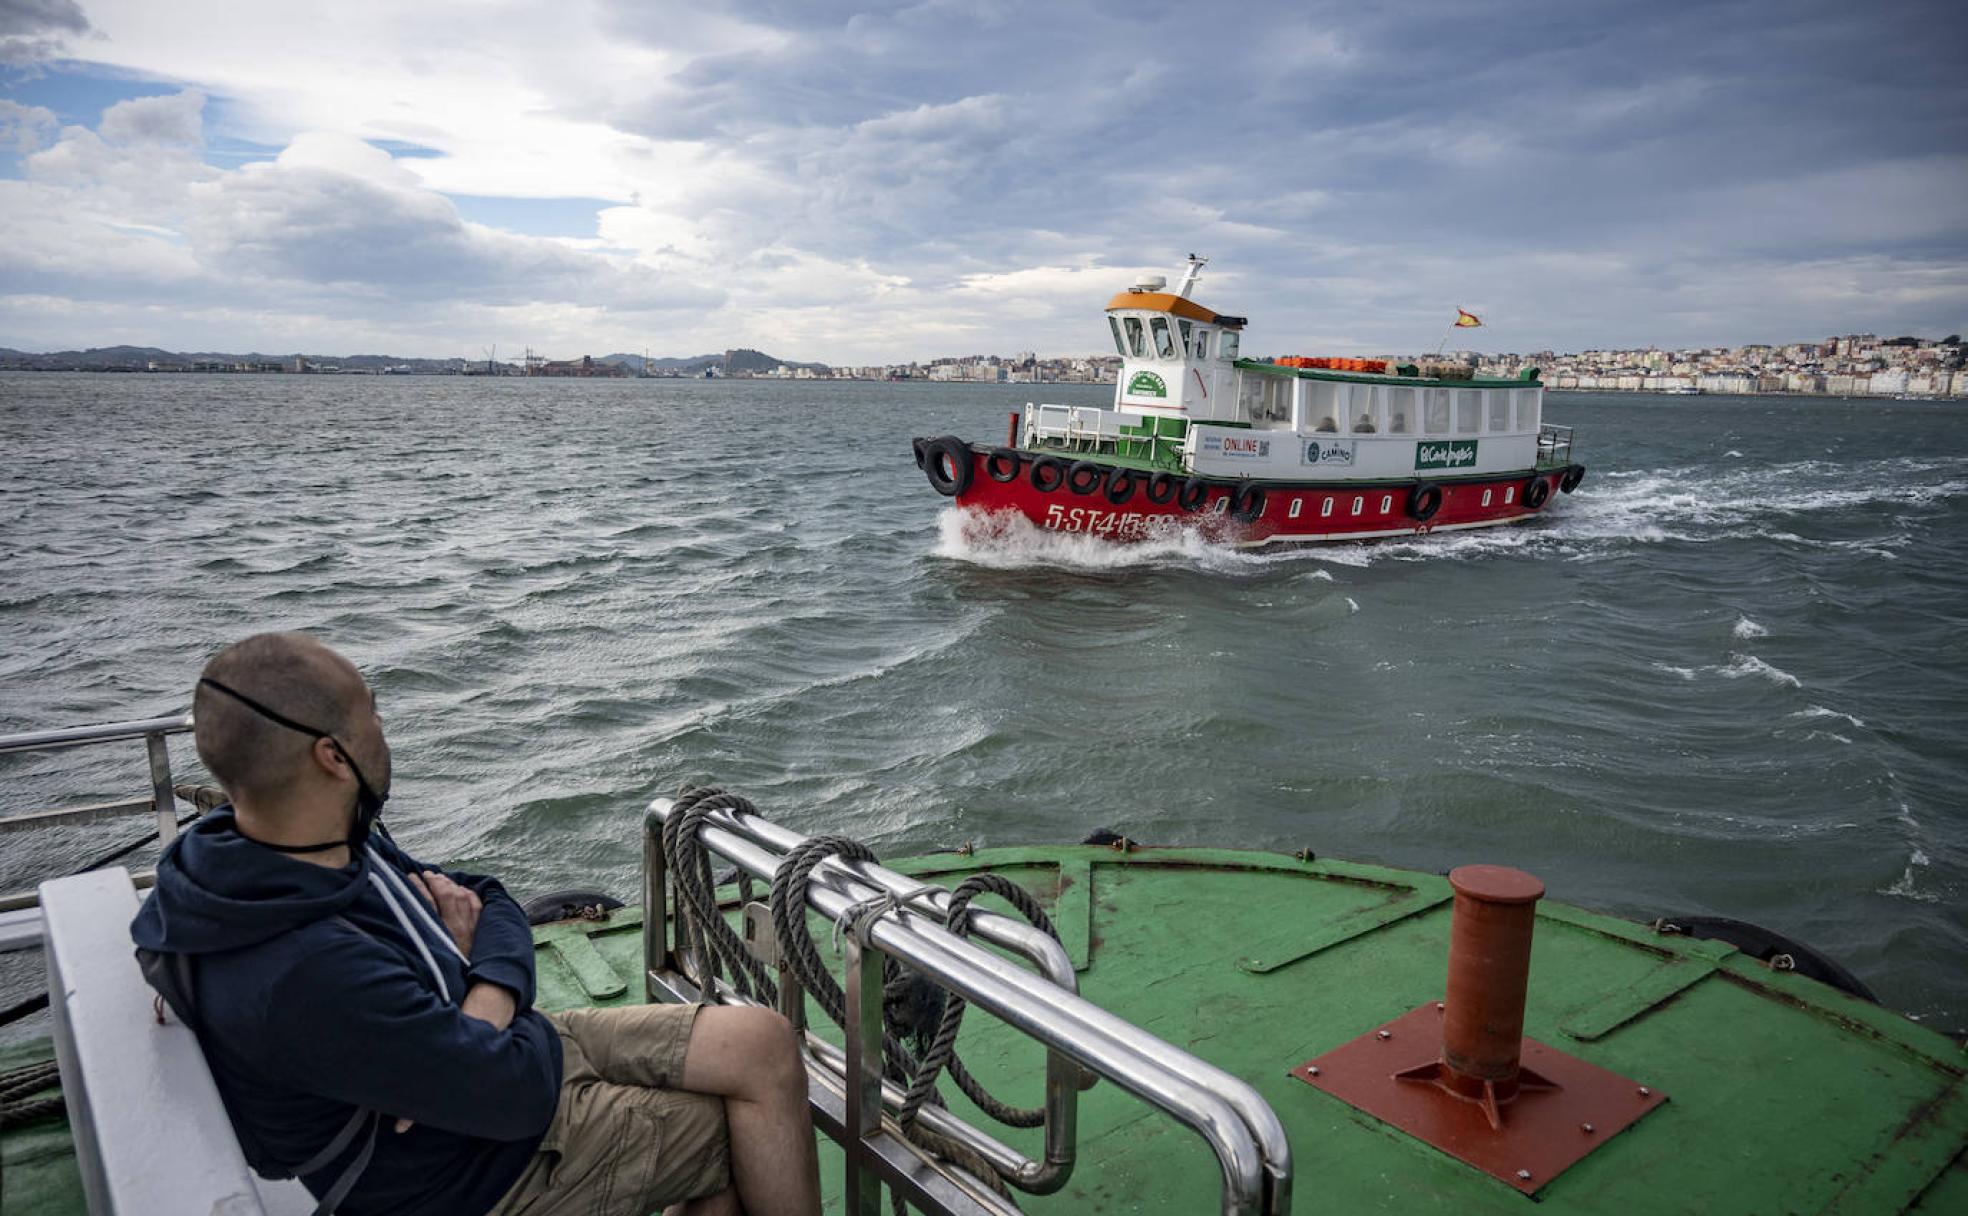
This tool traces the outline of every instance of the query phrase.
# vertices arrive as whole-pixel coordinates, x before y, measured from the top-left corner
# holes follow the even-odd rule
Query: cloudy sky
[[[1968,326],[1968,4],[1783,0],[1300,3],[702,0],[686,5],[609,0],[341,0],[336,5],[195,0],[0,0],[0,345],[36,350],[123,343],[194,349],[466,355],[531,346],[555,357],[623,350],[682,356],[751,345],[785,358],[856,364],[979,352],[1093,353],[1107,343],[1099,306],[1139,272],[1173,273],[1190,250],[1212,258],[1199,299],[1251,318],[1256,353],[1378,353],[1432,348],[1458,305],[1487,324],[1458,338],[1489,350],[1788,341],[1853,331],[1942,335]]]

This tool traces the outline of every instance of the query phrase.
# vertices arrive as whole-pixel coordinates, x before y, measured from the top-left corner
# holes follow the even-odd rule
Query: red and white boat
[[[1557,492],[1575,489],[1586,469],[1572,459],[1572,429],[1541,423],[1543,389],[1533,368],[1518,379],[1484,379],[1373,360],[1293,358],[1262,362],[1238,357],[1245,318],[1217,313],[1189,298],[1205,260],[1193,257],[1174,293],[1160,277],[1145,279],[1107,302],[1108,321],[1123,361],[1111,408],[1034,404],[1013,415],[1006,446],[977,445],[954,436],[915,439],[915,455],[933,487],[969,512],[1015,512],[1042,528],[1133,542],[1186,529],[1238,546],[1371,539],[1516,523],[1538,515]]]

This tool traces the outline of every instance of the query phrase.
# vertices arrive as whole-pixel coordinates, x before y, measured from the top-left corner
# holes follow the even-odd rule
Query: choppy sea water
[[[1949,1029],[1968,1020],[1968,407],[1949,404],[1552,394],[1547,420],[1576,426],[1588,480],[1529,527],[1397,542],[1245,555],[1174,542],[1129,548],[1017,529],[980,539],[930,490],[909,455],[913,434],[996,438],[1026,398],[1099,404],[1101,387],[6,374],[0,388],[0,732],[177,712],[211,651],[261,628],[308,629],[357,660],[379,692],[397,764],[389,822],[413,852],[503,874],[519,893],[581,881],[633,894],[640,807],[683,781],[722,780],[802,830],[852,832],[890,856],[962,843],[1064,842],[1108,826],[1145,841],[1299,850],[1425,869],[1489,860],[1535,871],[1556,898],[1619,914],[1708,913],[1753,920],[1812,943],[1858,972],[1886,1002]],[[139,745],[0,759],[0,814],[141,794],[145,763]],[[10,891],[132,836],[136,821],[0,836],[0,886]],[[173,748],[181,778],[199,775],[188,740]]]

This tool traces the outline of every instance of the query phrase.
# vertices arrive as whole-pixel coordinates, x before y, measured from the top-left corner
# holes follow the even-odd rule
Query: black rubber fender
[[[1104,495],[1108,502],[1116,506],[1124,506],[1133,498],[1139,479],[1137,472],[1128,468],[1118,467],[1113,469],[1106,482]]]
[[[985,472],[994,482],[1007,483],[1016,480],[1021,470],[1022,457],[1016,450],[1008,448],[998,448],[989,454],[984,463]]]
[[[920,436],[911,440],[915,462],[919,469],[924,467],[926,458],[925,451],[928,441]]]
[[[1444,498],[1444,492],[1440,484],[1429,482],[1417,482],[1411,489],[1407,499],[1406,509],[1409,516],[1417,522],[1426,522],[1434,517],[1439,511]]]
[[[1755,924],[1722,917],[1670,916],[1654,922],[1657,931],[1725,942],[1761,962],[1814,979],[1855,997],[1877,1004],[1877,997],[1864,983],[1835,961],[1806,945]]]
[[[1185,511],[1195,512],[1203,508],[1207,500],[1209,483],[1202,478],[1192,476],[1183,483],[1176,501],[1178,506]]]
[[[1036,458],[1031,464],[1028,475],[1032,487],[1039,492],[1049,494],[1056,491],[1064,484],[1068,472],[1066,462],[1059,457],[1047,455]]]
[[[1562,492],[1569,494],[1573,492],[1583,480],[1586,471],[1585,466],[1576,464],[1567,468],[1560,478],[1559,487]]]
[[[924,470],[933,489],[947,497],[957,497],[969,490],[974,474],[972,454],[969,444],[954,436],[942,436],[929,441],[924,448]]]
[[[605,893],[579,888],[566,888],[546,892],[525,900],[521,906],[529,925],[542,925],[570,919],[606,919],[604,914],[623,907],[623,902]]]
[[[1261,517],[1266,503],[1266,496],[1263,487],[1252,482],[1246,482],[1231,490],[1229,512],[1233,518],[1246,523],[1253,522]]]
[[[1103,487],[1107,480],[1109,471],[1107,466],[1091,461],[1081,460],[1073,463],[1068,469],[1066,483],[1068,488],[1072,493],[1080,495],[1091,495]]]
[[[1149,476],[1145,490],[1145,495],[1149,502],[1158,505],[1165,505],[1175,498],[1182,486],[1182,479],[1165,470],[1158,470]]]
[[[1525,485],[1521,498],[1524,506],[1528,509],[1534,511],[1542,507],[1550,496],[1550,485],[1544,475],[1540,474],[1530,479]]]

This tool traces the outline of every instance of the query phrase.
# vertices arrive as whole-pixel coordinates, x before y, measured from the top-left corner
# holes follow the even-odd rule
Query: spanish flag
[[[1478,317],[1471,313],[1458,307],[1458,315],[1453,327],[1479,327],[1483,324]]]

